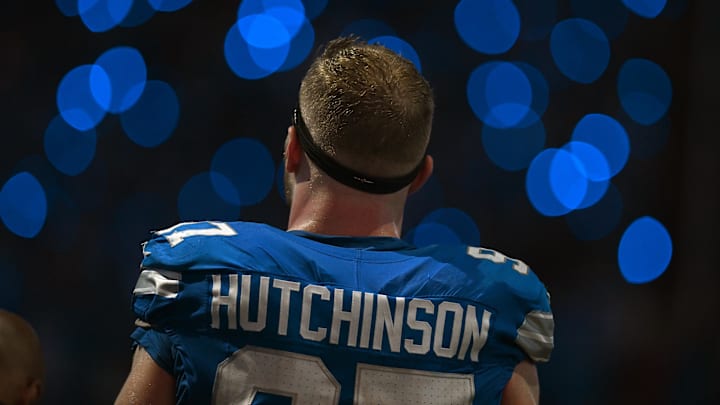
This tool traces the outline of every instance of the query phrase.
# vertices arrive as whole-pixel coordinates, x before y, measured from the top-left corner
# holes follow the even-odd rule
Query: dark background
[[[465,92],[467,77],[476,66],[490,60],[531,60],[536,54],[548,58],[548,40],[519,42],[506,54],[493,57],[474,52],[461,41],[453,26],[454,1],[379,1],[355,2],[331,0],[325,12],[313,21],[317,46],[340,34],[347,25],[360,18],[379,18],[393,27],[399,36],[414,45],[423,62],[423,72],[435,90],[437,110],[430,152],[435,158],[436,172],[428,190],[410,199],[406,220],[408,230],[436,207],[456,207],[469,214],[479,226],[482,244],[527,261],[550,289],[556,321],[556,347],[551,363],[539,367],[544,404],[672,404],[720,403],[718,320],[718,213],[718,93],[720,89],[720,3],[710,0],[669,0],[668,10],[652,21],[631,14],[624,32],[611,42],[612,56],[606,74],[595,83],[551,86],[549,109],[542,118],[547,130],[546,147],[559,147],[568,141],[573,127],[585,114],[596,112],[617,116],[621,110],[615,84],[622,61],[634,57],[650,58],[664,68],[673,81],[673,99],[669,114],[670,135],[659,153],[644,157],[632,155],[625,169],[613,181],[624,199],[623,217],[615,230],[598,241],[580,241],[573,236],[563,218],[542,217],[530,204],[525,193],[525,171],[509,173],[494,166],[483,151],[480,135],[482,124],[469,109]],[[176,13],[158,13],[142,26],[91,34],[78,18],[64,17],[53,2],[3,1],[0,7],[0,184],[23,169],[59,187],[49,200],[48,220],[36,239],[24,239],[0,226],[0,305],[28,318],[40,333],[47,365],[47,387],[44,403],[109,403],[118,391],[130,367],[131,295],[141,255],[139,245],[152,231],[178,222],[177,194],[191,175],[207,170],[214,152],[224,143],[239,136],[261,139],[280,164],[282,143],[307,61],[294,70],[255,81],[239,79],[226,65],[222,45],[228,29],[235,21],[239,1],[196,1]],[[167,142],[149,150],[132,143],[124,134],[116,116],[107,116],[98,128],[97,154],[89,168],[78,176],[66,176],[55,170],[43,155],[43,132],[56,113],[55,92],[62,77],[77,65],[90,63],[105,50],[118,45],[134,46],[145,56],[149,79],[165,80],[176,89],[181,110],[178,128]],[[623,231],[636,217],[651,215],[666,225],[674,244],[672,262],[664,275],[647,285],[628,284],[620,274],[616,250]],[[287,210],[275,188],[259,205],[242,208],[239,219],[285,227]],[[560,1],[558,20],[572,16],[568,3]]]

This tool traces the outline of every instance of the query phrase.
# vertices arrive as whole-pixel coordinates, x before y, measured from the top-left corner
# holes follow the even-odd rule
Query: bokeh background
[[[141,257],[140,243],[154,231],[181,221],[209,219],[257,221],[284,228],[288,212],[281,194],[281,149],[302,74],[320,45],[335,37],[352,33],[392,48],[413,60],[434,88],[437,107],[430,151],[437,169],[427,187],[409,199],[404,237],[417,244],[461,242],[493,248],[526,261],[549,287],[556,320],[556,349],[550,364],[539,366],[544,404],[720,404],[718,267],[719,186],[717,95],[720,91],[720,3],[710,0],[493,0],[433,1],[247,0],[239,1],[141,0],[58,0],[41,2],[3,1],[0,7],[0,305],[29,319],[40,334],[47,363],[46,403],[108,404],[118,391],[130,366],[131,296]]]

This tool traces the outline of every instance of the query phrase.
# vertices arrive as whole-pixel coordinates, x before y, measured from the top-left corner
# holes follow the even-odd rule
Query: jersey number
[[[493,250],[476,247],[468,247],[467,254],[474,258],[490,260],[494,263],[499,264],[510,262],[512,263],[512,269],[523,275],[528,275],[528,266],[523,262],[519,260],[509,258],[501,253]]]
[[[233,236],[237,235],[236,231],[225,222],[215,222],[209,221],[204,223],[196,222],[184,222],[163,230],[156,232],[159,235],[164,236],[169,243],[171,247],[175,247],[187,238],[197,236]],[[180,230],[179,228],[196,224],[207,224],[209,227],[201,228],[193,228]]]
[[[339,403],[341,386],[319,357],[272,349],[248,346],[237,351],[218,366],[213,391],[213,404],[250,405],[258,393],[274,394],[292,398],[292,405],[334,405]],[[474,397],[474,382],[472,374],[456,374],[386,367],[360,363],[356,367],[354,404],[377,404],[438,403],[471,404]]]

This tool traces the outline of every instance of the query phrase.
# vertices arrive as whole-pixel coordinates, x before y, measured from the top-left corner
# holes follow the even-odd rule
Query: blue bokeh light
[[[646,125],[654,124],[666,115],[672,100],[672,83],[666,72],[658,65],[648,59],[630,59],[622,65],[618,78],[618,92],[622,107],[632,119],[641,124]]]
[[[147,0],[150,6],[154,8],[155,10],[163,12],[172,12],[177,11],[185,7],[190,4],[193,0]]]
[[[95,156],[96,148],[96,134],[94,128],[87,131],[79,131],[69,125],[58,115],[51,121],[46,130],[44,136],[44,147],[45,153],[48,159],[55,168],[66,175],[74,176],[83,172],[90,164]]]
[[[79,12],[78,9],[78,0],[55,0],[56,5],[63,15],[67,17],[72,17],[77,16]]]
[[[155,147],[166,141],[172,134],[178,123],[180,108],[176,93],[170,85],[162,81],[147,81],[143,94],[133,107],[121,114],[121,124],[128,137],[135,143],[144,147]]]
[[[346,26],[342,31],[340,36],[346,36],[355,35],[367,40],[378,37],[385,36],[397,36],[396,31],[389,25],[383,21],[375,19],[361,19],[353,22]]]
[[[551,31],[556,21],[558,8],[556,0],[545,0],[541,1],[535,0],[513,0],[518,9],[521,20],[520,39],[535,41],[545,39]]]
[[[525,116],[516,126],[519,127],[527,127],[534,124],[540,119],[547,109],[549,102],[549,86],[545,77],[540,71],[530,64],[523,62],[514,62],[515,66],[521,69],[530,83],[531,87],[532,101],[530,105],[530,110]]]
[[[517,126],[525,120],[532,110],[530,108],[533,98],[531,83],[522,69],[511,63],[505,62],[488,62],[478,67],[471,73],[467,86],[467,94],[469,103],[475,115],[486,124],[498,128],[507,128]]]
[[[284,23],[277,19],[274,15],[266,14],[255,14],[241,18],[238,22],[238,28],[243,38],[251,48],[270,49],[277,48],[289,44],[292,33],[288,28],[288,24],[297,32],[303,20],[298,22],[293,19],[288,23]]]
[[[667,0],[622,0],[622,3],[629,9],[639,16],[651,19],[656,17],[661,14],[663,10],[667,4]]]
[[[46,194],[44,188],[33,175],[27,172],[20,172],[9,179],[0,190],[0,218],[7,228],[15,234],[24,238],[34,238],[41,231],[46,220],[48,207]]]
[[[229,30],[226,36],[224,44],[224,50],[226,61],[233,72],[239,77],[252,80],[263,78],[268,76],[281,67],[285,62],[289,53],[289,43],[282,47],[267,49],[259,49],[250,47],[242,36],[236,22]],[[264,60],[262,67],[255,60]]]
[[[290,48],[286,59],[283,65],[277,70],[282,71],[288,71],[300,65],[309,55],[313,48],[315,41],[315,32],[313,27],[309,20],[305,19],[297,34],[295,35],[290,43]]]
[[[662,223],[652,217],[646,216],[637,219],[626,229],[620,241],[618,252],[618,262],[621,273],[628,282],[634,284],[641,284],[655,280],[665,272],[672,258],[673,244],[669,233]]]
[[[294,10],[298,13],[304,15],[306,12],[304,3],[300,0],[242,0],[238,8],[237,19],[239,20],[245,17],[253,15],[258,15],[266,13],[273,8],[281,8]]]
[[[215,183],[224,187],[234,187],[228,178],[220,181],[222,174],[215,173],[211,176],[211,172],[204,172],[194,176],[188,180],[182,188],[178,196],[178,213],[180,221],[213,220],[220,220],[229,221],[238,220],[240,213],[240,205],[230,204],[218,195],[210,177],[215,177]],[[224,194],[231,195],[233,191],[223,190]]]
[[[130,10],[125,18],[119,25],[123,27],[136,27],[143,24],[151,19],[155,15],[156,11],[148,2],[150,0],[135,0]]]
[[[78,11],[82,21],[89,30],[93,32],[104,32],[109,30],[120,24],[127,16],[132,6],[133,0],[78,0]]]
[[[520,15],[512,0],[463,0],[458,3],[454,11],[455,26],[462,40],[473,49],[479,52],[489,54],[500,54],[510,50],[517,40],[520,32]]]
[[[420,58],[417,52],[411,44],[395,36],[381,36],[369,40],[368,43],[375,44],[380,44],[409,60],[414,64],[419,73],[422,71]]]
[[[450,228],[440,223],[432,222],[427,223],[422,223],[412,230],[410,235],[405,236],[411,240],[411,243],[417,247],[423,247],[433,245],[457,245],[462,243],[460,237]]]
[[[560,153],[559,149],[550,148],[541,152],[534,158],[529,167],[526,176],[526,191],[528,198],[532,205],[540,214],[553,217],[565,215],[572,210],[567,204],[563,204],[556,195],[554,188],[558,186],[552,186],[550,179],[550,171],[556,156]],[[573,193],[567,193],[571,196]]]
[[[602,152],[592,145],[584,142],[571,141],[562,148],[571,153],[578,159],[582,166],[587,179],[594,181],[604,181],[610,179],[610,168],[606,158],[605,157]]]
[[[551,47],[551,53],[556,65],[561,72],[570,79],[580,83],[591,83],[595,81],[606,71],[610,58],[610,48],[608,40],[601,28],[587,20],[575,18],[564,20],[558,23],[552,31],[550,43]]]
[[[486,153],[492,162],[496,165],[505,170],[512,171],[517,171],[527,168],[535,156],[544,148],[546,139],[546,132],[542,121],[538,119],[535,123],[527,127],[522,127],[499,129],[486,125],[482,128],[482,142]]]
[[[473,218],[462,210],[455,208],[441,208],[433,211],[426,216],[415,230],[414,239],[421,238],[429,239],[432,237],[425,237],[421,234],[429,228],[423,228],[424,225],[438,224],[442,225],[451,231],[459,241],[459,243],[474,246],[479,246],[480,242],[480,232]]]
[[[91,74],[91,91],[98,104],[106,110],[112,113],[121,113],[132,107],[138,100],[142,94],[147,80],[147,68],[142,55],[137,49],[125,46],[112,48],[100,55],[95,62],[95,66]],[[111,84],[110,98],[105,94],[106,90],[103,81],[103,73],[108,78]]]
[[[610,39],[617,39],[623,32],[627,24],[629,17],[629,13],[626,7],[622,4],[621,0],[571,0],[571,8],[573,16],[592,21],[600,27]]]
[[[625,166],[629,157],[630,149],[629,139],[625,130],[615,119],[603,114],[588,114],[579,121],[574,130],[572,136],[572,140],[586,143],[591,145],[601,152],[605,157],[609,167],[611,177],[617,175]]]
[[[597,203],[590,207],[573,211],[568,214],[565,218],[568,225],[574,235],[580,240],[588,241],[601,239],[611,233],[618,225],[622,216],[623,206],[622,196],[615,186],[611,183],[603,197]]]
[[[275,164],[270,153],[262,142],[252,138],[237,138],[223,144],[214,154],[211,164],[211,181],[218,195],[230,204],[246,206],[256,204],[262,201],[272,189],[275,173]],[[215,174],[220,174],[232,184],[236,191],[224,192]]]
[[[549,175],[551,189],[559,202],[571,210],[577,209],[584,201],[587,193],[588,185],[588,178],[584,167],[581,161],[573,154],[563,149],[557,151],[550,165]]]
[[[111,93],[111,85],[109,77],[103,72],[101,67],[90,65],[82,65],[72,70],[65,75],[58,86],[56,100],[59,112],[67,123],[78,130],[85,131],[95,127],[106,116],[106,110],[99,105],[91,89],[91,76],[96,95],[100,95],[104,100],[108,100]]]

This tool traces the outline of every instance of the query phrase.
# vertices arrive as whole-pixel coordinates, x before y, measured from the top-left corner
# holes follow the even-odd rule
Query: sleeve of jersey
[[[550,308],[550,296],[546,289],[542,286],[540,293],[535,299],[528,303],[527,311],[521,324],[517,329],[516,343],[527,355],[531,359],[536,362],[545,362],[549,361],[551,353],[554,347],[554,322],[553,315]]]

